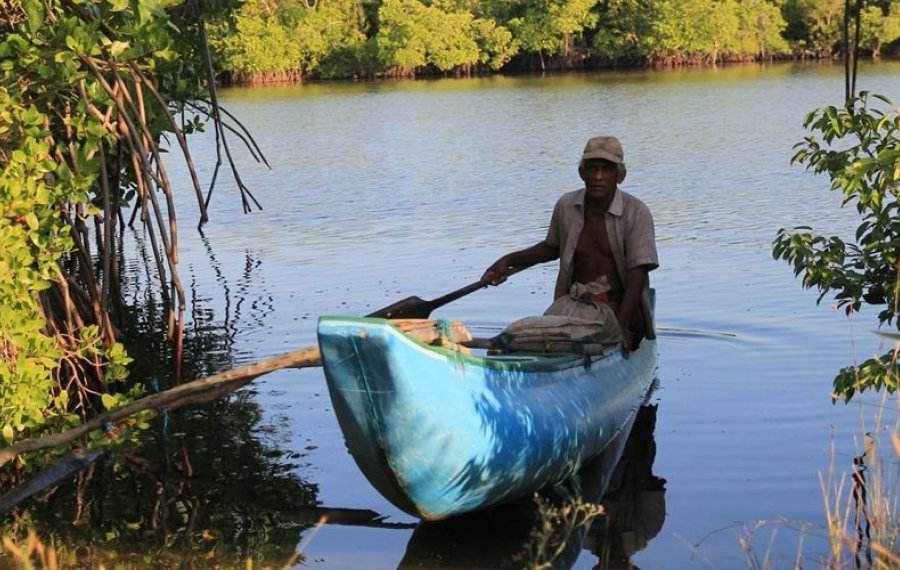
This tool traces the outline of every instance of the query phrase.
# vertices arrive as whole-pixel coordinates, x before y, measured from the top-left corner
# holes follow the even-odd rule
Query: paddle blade
[[[431,302],[424,300],[417,296],[411,296],[376,311],[366,316],[390,319],[411,318],[427,318],[432,311]]]

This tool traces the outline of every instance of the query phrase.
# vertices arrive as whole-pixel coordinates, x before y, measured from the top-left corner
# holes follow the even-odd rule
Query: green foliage
[[[278,12],[271,3],[264,0],[247,0],[235,15],[233,28],[223,24],[211,27],[211,45],[218,50],[224,68],[234,72],[253,74],[299,69],[301,60],[301,44],[294,39],[293,29],[282,22]]]
[[[786,0],[782,6],[782,13],[788,25],[785,32],[785,38],[799,47],[826,54],[830,54],[840,41],[844,7],[844,0]]]
[[[510,30],[503,26],[499,25],[492,19],[475,18],[472,22],[472,31],[479,48],[479,63],[483,63],[493,70],[498,70],[510,60],[519,49],[519,44],[514,39]]]
[[[601,7],[601,19],[613,23],[610,27],[600,29],[594,37],[593,46],[603,57],[614,60],[620,57],[630,60],[647,60],[655,64],[664,64],[758,57],[764,58],[787,51],[788,46],[781,36],[785,23],[778,8],[766,0],[659,0],[651,2],[647,0],[607,0]]]
[[[84,198],[79,185],[50,184],[57,174],[64,179],[72,174],[66,170],[57,168],[46,140],[46,116],[34,106],[24,103],[19,94],[6,88],[0,83],[0,232],[0,372],[0,433],[3,443],[8,444],[39,429],[52,420],[71,421],[68,405],[68,393],[57,389],[54,374],[66,350],[58,338],[45,333],[45,323],[37,292],[49,288],[50,281],[59,277],[58,259],[71,247],[71,239],[66,228],[59,223],[54,206],[69,193]],[[29,46],[18,36],[12,36],[0,45],[0,54],[15,52],[31,61],[34,56]],[[3,64],[4,71],[11,66]]]
[[[379,11],[379,34],[376,39],[381,61],[387,66],[411,70],[425,65],[427,60],[427,46],[429,39],[427,8],[417,0],[384,0]]]
[[[826,294],[832,294],[838,305],[848,313],[859,311],[864,304],[879,307],[878,324],[900,327],[897,317],[900,298],[900,210],[900,118],[895,110],[886,111],[870,106],[870,100],[891,107],[886,97],[864,93],[844,107],[829,107],[811,112],[803,125],[814,133],[797,145],[793,161],[806,165],[815,173],[829,175],[832,190],[841,192],[844,206],[854,205],[861,218],[854,241],[849,243],[836,236],[819,236],[809,227],[779,230],[773,246],[773,256],[793,265],[795,274],[802,275],[803,286],[820,290],[819,302]],[[898,387],[894,359],[890,353],[880,360],[871,360],[859,366],[843,370],[835,380],[835,396],[849,400],[855,392],[871,388],[886,388],[892,392]]]
[[[861,15],[860,44],[862,48],[870,51],[877,56],[881,53],[882,46],[900,39],[900,0],[893,0],[886,8],[876,5],[867,5]]]
[[[74,360],[107,362],[106,381],[124,380],[130,360],[119,343],[105,350],[97,327],[85,327],[75,339],[48,334],[38,293],[49,288],[52,281],[60,278],[59,260],[73,246],[69,230],[57,212],[60,203],[85,202],[88,197],[83,188],[91,179],[81,180],[66,167],[53,159],[45,128],[51,119],[32,105],[25,104],[21,99],[0,86],[0,166],[0,243],[3,254],[0,258],[0,413],[0,433],[6,444],[37,433],[47,426],[61,427],[77,422],[79,417],[70,411],[70,393],[57,382],[62,364]],[[10,44],[2,43],[1,52]]]
[[[412,75],[424,71],[454,73],[500,69],[519,54],[578,61],[593,57],[613,62],[662,64],[764,59],[786,54],[796,47],[822,46],[821,53],[827,55],[838,45],[841,3],[837,0],[591,0],[320,0],[313,2],[279,2],[275,0],[247,0],[235,21],[214,26],[214,45],[224,71],[255,74],[273,73],[278,70],[302,69],[302,76],[334,78],[385,75]],[[890,43],[892,24],[888,16],[884,22],[869,17],[867,27],[878,46]],[[880,9],[888,15],[887,3]]]
[[[731,46],[727,43],[736,36],[738,25],[738,20],[733,1],[717,2],[713,0],[665,0],[659,4],[659,17],[654,23],[655,40],[650,58],[665,60],[683,54],[689,56],[709,53],[714,61],[720,52],[727,50]]]
[[[623,60],[635,62],[646,61],[652,50],[653,24],[656,19],[657,3],[650,0],[603,0],[599,3],[600,25],[593,38],[593,47],[600,56],[611,61]]]
[[[323,70],[325,76],[352,75],[364,72],[364,58],[366,37],[363,31],[365,23],[362,10],[355,0],[332,0],[325,2],[321,1],[316,4],[315,8],[303,9],[302,15],[292,33],[298,41],[300,50],[300,61],[304,74]]]
[[[869,389],[880,390],[885,389],[892,393],[898,389],[898,379],[900,375],[897,364],[897,353],[893,350],[879,357],[865,360],[861,365],[842,368],[834,380],[834,399],[843,398],[846,403],[857,393]]]
[[[431,31],[428,47],[428,63],[434,66],[441,71],[447,71],[476,64],[480,59],[479,46],[470,32],[474,19],[470,13],[464,12],[458,12],[446,13],[433,8],[428,10],[427,19],[428,26]]]
[[[521,15],[510,19],[508,24],[514,36],[523,49],[529,52],[553,54],[567,54],[572,47],[571,40],[572,36],[596,25],[598,21],[598,15],[593,9],[598,0],[520,0],[518,4]]]
[[[375,40],[378,50],[380,62],[388,68],[397,68],[408,73],[414,73],[415,69],[430,66],[443,72],[459,69],[466,69],[479,64],[485,64],[494,69],[500,68],[513,54],[515,45],[511,31],[497,25],[493,20],[474,17],[470,12],[454,10],[451,6],[447,11],[436,5],[427,6],[418,0],[384,0],[379,11],[379,32]]]
[[[196,7],[185,11],[178,27],[167,10],[181,14],[181,0],[13,0],[2,5],[0,28],[0,358],[0,446],[61,429],[92,414],[126,403],[140,393],[140,387],[115,386],[127,377],[130,358],[116,338],[106,310],[104,291],[118,286],[88,244],[90,223],[101,233],[104,223],[132,200],[138,175],[132,170],[111,168],[116,151],[121,165],[133,164],[128,152],[143,141],[156,142],[170,126],[169,113],[180,107],[163,108],[160,99],[183,101],[198,96],[202,69],[197,51]],[[203,9],[228,6],[226,0],[207,4]],[[135,152],[136,163],[149,152]],[[140,98],[141,110],[131,107]]]
[[[789,46],[783,35],[787,25],[779,8],[766,0],[743,0],[737,3],[737,12],[739,23],[736,42],[731,49],[739,54],[752,54],[763,58],[788,52]]]
[[[377,66],[373,42],[365,33],[368,24],[364,7],[358,0],[320,0],[316,2],[276,2],[272,0],[247,0],[231,18],[217,20],[210,25],[210,45],[216,51],[218,64],[223,70],[249,81],[284,80],[311,74],[327,78],[371,75]]]

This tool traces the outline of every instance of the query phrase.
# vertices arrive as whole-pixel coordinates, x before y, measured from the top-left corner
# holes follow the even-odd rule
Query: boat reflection
[[[541,492],[542,503],[559,506],[583,503],[602,503],[605,513],[595,518],[589,528],[579,526],[562,536],[554,535],[548,543],[537,543],[535,537],[540,528],[542,510],[532,497],[475,513],[437,522],[418,524],[410,539],[398,569],[518,569],[538,566],[562,569],[571,568],[586,549],[596,558],[595,570],[635,568],[630,561],[632,554],[643,549],[662,528],[665,518],[665,480],[652,474],[656,448],[654,436],[657,409],[656,405],[642,407],[636,415],[632,429],[626,432],[574,477],[562,485]]]
[[[662,529],[666,516],[665,493],[665,480],[653,474],[652,470],[656,452],[656,443],[654,435],[657,406],[641,407],[621,458],[616,465],[602,499],[605,515],[596,518],[590,527],[584,540],[584,548],[593,553],[598,559],[594,568],[600,570],[637,569],[631,562],[631,555],[644,549]]]

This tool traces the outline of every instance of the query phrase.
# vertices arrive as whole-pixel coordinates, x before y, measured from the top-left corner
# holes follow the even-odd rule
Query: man
[[[623,149],[618,139],[611,136],[597,136],[590,139],[585,146],[578,169],[584,188],[563,195],[556,203],[546,238],[531,247],[504,255],[486,270],[481,280],[496,285],[505,281],[510,269],[529,267],[538,263],[561,259],[554,300],[567,295],[574,284],[607,283],[609,292],[594,297],[594,301],[606,304],[615,312],[623,337],[623,348],[627,351],[635,349],[643,336],[655,338],[649,304],[649,272],[658,267],[653,220],[649,208],[640,200],[618,188],[626,175]]]

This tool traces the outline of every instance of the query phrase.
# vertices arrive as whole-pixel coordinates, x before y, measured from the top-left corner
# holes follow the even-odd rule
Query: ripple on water
[[[210,311],[189,316],[208,329],[219,326],[228,346],[214,347],[243,362],[313,343],[318,314],[363,314],[414,294],[428,300],[472,282],[500,255],[543,239],[557,195],[580,186],[575,165],[587,137],[604,131],[622,137],[629,169],[624,188],[645,200],[654,212],[661,267],[650,276],[657,293],[660,362],[654,474],[667,479],[665,528],[633,560],[640,568],[689,567],[702,554],[717,568],[745,566],[734,524],[781,517],[823,523],[818,476],[834,459],[839,470],[849,469],[853,436],[869,408],[830,404],[831,380],[839,368],[884,349],[885,342],[870,333],[871,314],[848,319],[801,287],[788,265],[771,259],[771,244],[778,228],[809,224],[821,231],[849,235],[857,221],[822,180],[789,163],[793,145],[803,137],[802,120],[808,109],[840,98],[840,68],[789,66],[733,67],[665,73],[590,74],[539,78],[502,78],[367,85],[311,85],[293,89],[222,91],[222,102],[252,129],[272,164],[272,171],[247,162],[245,181],[266,209],[244,216],[233,181],[222,171],[204,241],[183,228],[181,267],[191,274],[191,295]],[[278,391],[256,393],[265,424],[289,435],[285,448],[303,455],[306,466],[299,472],[316,484],[323,505],[374,510],[407,521],[372,490],[347,455],[318,369],[276,372],[264,381]],[[550,303],[556,269],[550,264],[514,276],[502,286],[479,291],[435,312],[434,317],[463,318],[480,337],[525,314],[540,314]],[[328,525],[306,553],[325,567],[394,567],[402,557],[406,535]],[[898,63],[863,67],[861,83],[874,92],[896,92]],[[204,180],[210,177],[211,138],[200,136],[194,153]],[[796,535],[785,534],[773,548],[790,557],[797,551]],[[585,553],[574,567],[592,568],[597,558]],[[179,219],[192,220],[190,198]]]

